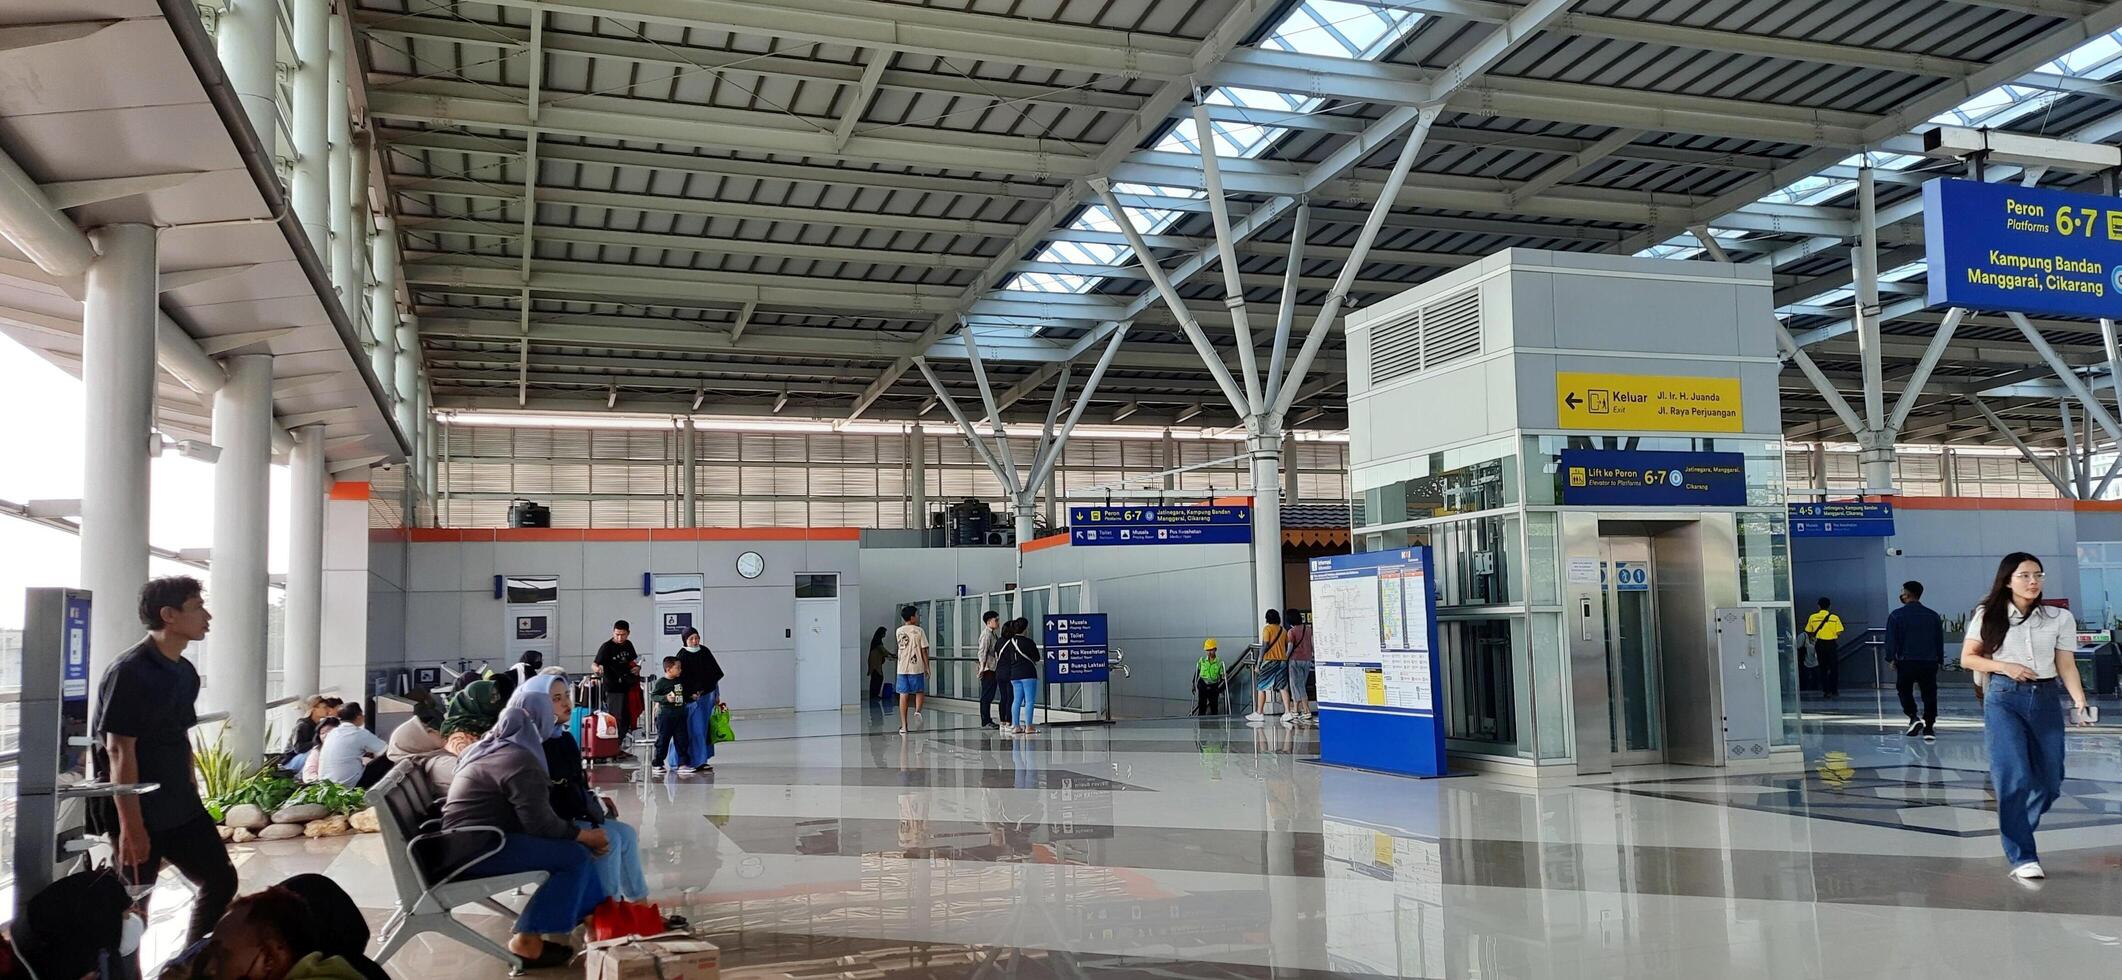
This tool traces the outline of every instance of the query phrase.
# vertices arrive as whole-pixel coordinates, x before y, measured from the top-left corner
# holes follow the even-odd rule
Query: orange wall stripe
[[[1892,501],[1897,508],[1910,510],[2060,511],[2073,510],[2074,501],[2058,498],[1911,497],[1895,497]],[[1885,498],[1869,498],[1876,500]]]
[[[409,541],[426,543],[503,542],[547,542],[762,541],[859,541],[862,529],[849,527],[819,528],[431,528],[408,528]]]
[[[329,498],[333,500],[342,500],[357,501],[371,499],[371,484],[363,482],[339,481],[333,484],[329,492]]]
[[[1030,552],[1068,545],[1071,540],[1071,535],[1065,534],[1054,534],[1019,545],[1021,552]]]
[[[1212,498],[1210,506],[1249,506],[1255,501],[1251,495],[1244,496],[1229,496]]]

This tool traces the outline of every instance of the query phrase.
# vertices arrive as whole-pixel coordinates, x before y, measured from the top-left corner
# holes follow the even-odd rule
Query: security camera
[[[1885,554],[1890,557],[1901,557],[1904,553],[1902,548],[1888,546],[1885,550]]]

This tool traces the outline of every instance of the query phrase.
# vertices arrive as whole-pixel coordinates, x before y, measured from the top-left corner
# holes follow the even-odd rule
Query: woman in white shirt
[[[345,786],[368,788],[389,772],[393,764],[387,757],[389,744],[365,727],[362,708],[358,702],[348,702],[339,709],[340,724],[317,750],[321,757],[319,778]]]
[[[2075,659],[2076,622],[2069,611],[2041,604],[2045,573],[2038,558],[2019,551],[2003,558],[1986,599],[1971,615],[1961,657],[1962,667],[1985,675],[1984,724],[2004,851],[2017,880],[2044,878],[2033,837],[2041,819],[2059,795],[2065,762],[2064,717],[2056,685],[2060,681],[2073,703],[2077,722],[2087,725],[2086,700]]]

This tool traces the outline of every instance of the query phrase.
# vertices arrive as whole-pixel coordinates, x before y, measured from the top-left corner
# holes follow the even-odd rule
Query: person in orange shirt
[[[1270,692],[1286,689],[1288,678],[1288,660],[1287,637],[1279,610],[1269,608],[1265,613],[1265,625],[1261,637],[1261,658],[1257,671],[1257,681],[1255,695],[1255,710],[1246,717],[1249,724],[1263,723]],[[1284,698],[1285,711],[1289,710],[1287,694]]]

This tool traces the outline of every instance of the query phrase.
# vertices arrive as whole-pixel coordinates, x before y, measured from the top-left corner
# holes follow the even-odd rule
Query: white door
[[[795,600],[796,707],[798,711],[835,710],[841,708],[843,669],[853,670],[851,663],[843,663],[841,644],[841,614],[837,573],[797,573],[795,577]]]

